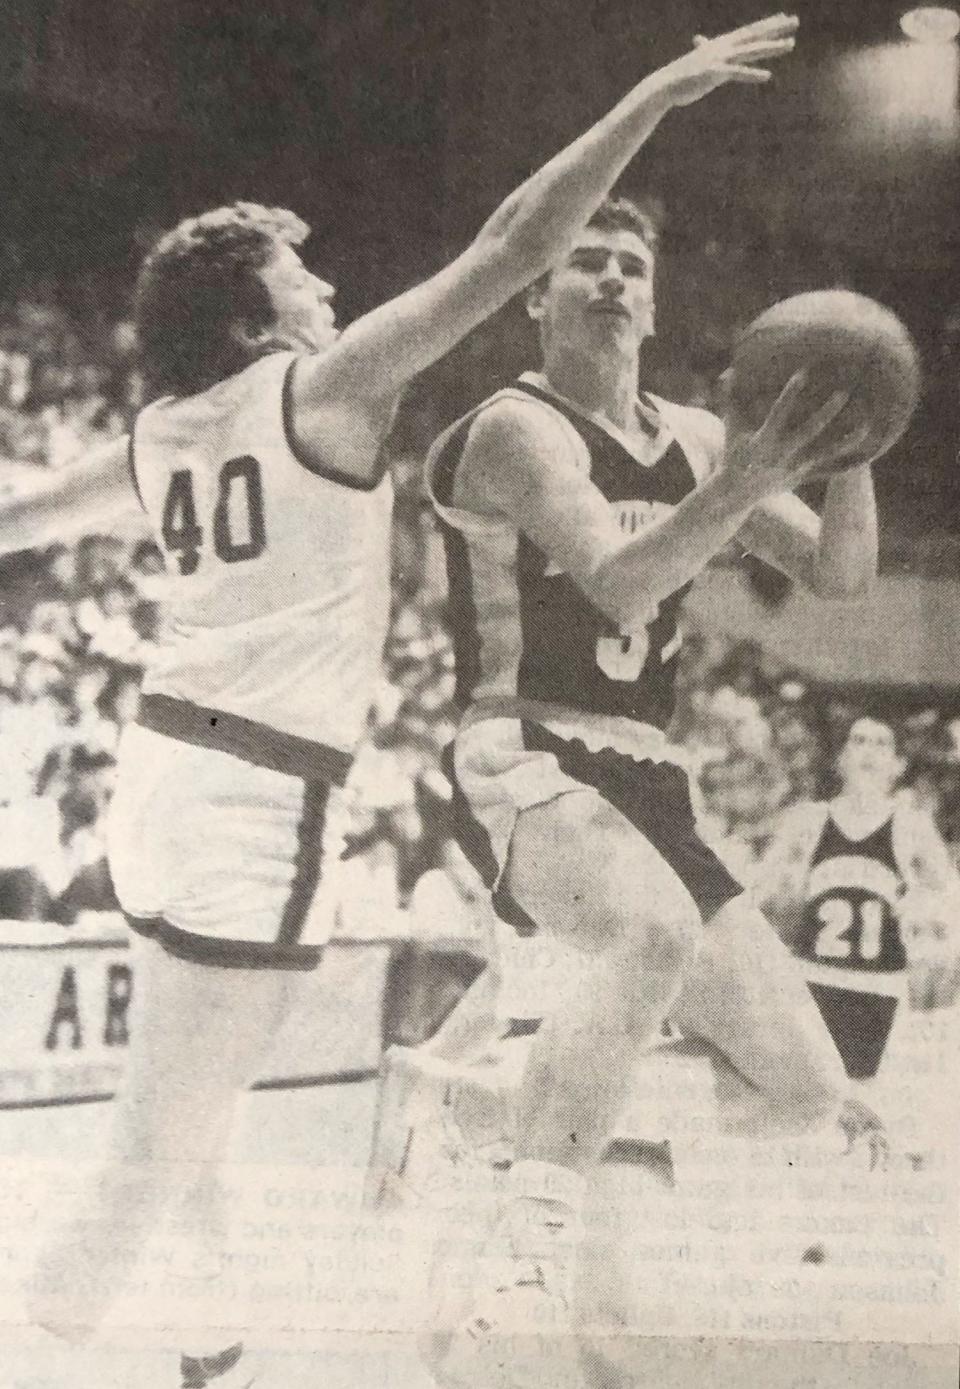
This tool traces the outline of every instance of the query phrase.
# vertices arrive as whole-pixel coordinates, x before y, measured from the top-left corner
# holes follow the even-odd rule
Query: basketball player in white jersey
[[[730,82],[762,83],[771,75],[763,65],[793,49],[796,19],[776,16],[704,44],[641,82],[614,110],[507,199],[464,253],[432,279],[362,319],[338,338],[328,285],[307,270],[295,249],[308,230],[292,216],[243,203],[184,222],[160,242],[143,267],[138,294],[138,324],[145,374],[155,398],[140,415],[129,441],[41,483],[0,516],[0,552],[44,544],[125,510],[136,487],[167,558],[170,584],[167,637],[145,682],[140,719],[124,738],[112,822],[111,864],[120,901],[150,951],[138,975],[139,1017],[112,1155],[80,1227],[70,1228],[41,1261],[33,1310],[38,1321],[79,1337],[98,1324],[128,1262],[188,1168],[201,1174],[222,1151],[238,1094],[254,1079],[292,999],[298,972],[315,966],[327,934],[330,913],[306,912],[322,875],[339,794],[367,715],[387,621],[389,485],[380,452],[401,389],[469,330],[546,269],[668,110],[691,103]],[[219,1354],[184,1358],[184,1388],[252,1382],[238,1346]]]
[[[763,908],[798,961],[851,1080],[872,1081],[883,1071],[891,1037],[907,1008],[908,930],[941,922],[953,937],[943,945],[944,961],[955,960],[960,949],[960,879],[933,821],[894,791],[906,767],[897,751],[895,730],[881,719],[862,717],[853,722],[836,764],[841,790],[829,801],[799,803],[788,811],[757,873],[756,892]]]
[[[878,541],[870,467],[857,467],[830,480],[822,521],[790,492],[811,469],[857,451],[865,435],[856,428],[831,449],[823,431],[843,412],[845,397],[813,398],[802,377],[792,380],[757,434],[705,413],[637,392],[639,347],[653,329],[654,229],[634,205],[621,201],[605,203],[572,241],[563,260],[528,293],[528,309],[540,329],[544,367],[494,396],[440,436],[428,459],[428,480],[447,550],[461,721],[451,765],[466,838],[504,916],[523,930],[546,930],[571,949],[571,985],[538,1032],[517,1105],[517,1152],[502,1226],[508,1261],[492,1270],[470,1318],[451,1341],[451,1366],[484,1354],[515,1323],[569,1326],[571,1268],[584,1180],[604,1150],[638,1055],[666,1019],[714,1044],[737,1067],[757,1096],[757,1131],[802,1131],[836,1116],[845,1086],[838,1058],[788,952],[696,831],[686,772],[667,741],[680,643],[679,609],[688,583],[731,538],[826,598],[862,594],[874,574]]]

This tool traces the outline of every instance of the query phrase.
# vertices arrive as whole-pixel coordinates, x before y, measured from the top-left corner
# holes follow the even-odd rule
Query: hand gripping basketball
[[[907,328],[888,308],[863,296],[844,290],[806,292],[778,302],[754,319],[738,338],[728,379],[727,422],[733,433],[755,431],[773,424],[781,430],[796,414],[797,438],[784,441],[801,445],[794,458],[803,467],[827,475],[874,461],[887,453],[907,429],[920,394],[920,357]],[[847,395],[846,407],[831,414],[830,401],[841,393]],[[810,414],[809,429],[804,429],[803,410]],[[796,385],[798,373],[802,373],[804,385]]]
[[[800,370],[791,377],[757,430],[739,430],[728,420],[725,466],[757,479],[769,493],[791,489],[836,456],[838,450],[855,451],[862,440],[862,426],[858,425],[839,439],[830,428],[848,405],[849,395],[838,390],[823,400],[822,392],[810,389],[806,371]],[[829,445],[824,442],[829,430]]]

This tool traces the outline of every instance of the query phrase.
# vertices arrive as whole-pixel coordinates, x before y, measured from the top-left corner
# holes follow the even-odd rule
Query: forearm
[[[44,488],[39,488],[24,496],[15,498],[0,504],[0,555],[5,555],[29,549],[42,549],[57,541],[63,532],[65,518],[56,504],[51,492]]]
[[[656,72],[639,83],[611,112],[534,174],[504,201],[480,232],[479,238],[502,242],[524,259],[525,273],[531,279],[547,270],[563,251],[573,229],[587,220],[672,105]]]
[[[694,578],[737,532],[751,508],[760,500],[762,485],[756,478],[722,470],[686,499],[663,522],[641,533],[638,537],[599,565],[591,586],[591,598],[627,632],[645,624],[658,604]]]
[[[878,522],[873,479],[869,467],[861,467],[836,475],[828,484],[815,563],[815,590],[820,596],[852,599],[864,596],[869,590],[876,575],[878,554]]]
[[[83,534],[93,529],[111,524],[119,518],[138,509],[138,502],[126,464],[127,440],[120,439],[96,451],[83,460],[53,472],[43,470],[20,492],[0,501],[0,554],[42,548]]]

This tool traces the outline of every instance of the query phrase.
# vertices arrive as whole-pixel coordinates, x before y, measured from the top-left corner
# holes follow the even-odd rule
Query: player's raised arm
[[[606,116],[512,193],[484,226],[470,247],[437,275],[355,323],[334,348],[298,375],[297,405],[303,411],[341,396],[355,402],[365,396],[392,397],[414,376],[450,349],[460,338],[548,268],[562,251],[566,240],[588,217],[665,114],[673,107],[688,105],[729,83],[764,83],[771,74],[765,64],[792,51],[797,19],[780,14],[699,44],[690,53],[645,78]]]
[[[81,460],[56,471],[40,471],[28,485],[0,498],[0,555],[46,546],[113,522],[121,516],[136,511],[138,502],[127,461],[128,440],[124,437],[92,452]]]

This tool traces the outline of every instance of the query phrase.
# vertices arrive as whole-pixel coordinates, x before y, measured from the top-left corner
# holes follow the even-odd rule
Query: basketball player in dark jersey
[[[876,514],[869,466],[846,471],[829,482],[822,521],[791,493],[808,472],[863,444],[858,430],[831,451],[823,432],[847,404],[843,395],[814,398],[802,375],[791,381],[760,430],[752,435],[736,424],[637,391],[639,344],[653,332],[654,229],[631,203],[607,202],[573,240],[567,256],[528,293],[528,310],[539,326],[544,366],[490,399],[440,437],[427,460],[429,485],[446,544],[461,720],[451,765],[468,844],[493,889],[498,910],[522,930],[546,930],[570,950],[569,988],[539,1029],[518,1101],[516,1157],[503,1219],[504,1257],[450,1343],[457,1361],[481,1356],[513,1325],[569,1326],[571,1282],[584,1181],[610,1135],[637,1057],[667,1018],[718,1047],[740,1071],[757,1099],[755,1132],[800,1131],[826,1123],[839,1109],[845,1083],[835,1050],[788,953],[696,831],[686,772],[667,740],[680,644],[680,608],[687,585],[731,538],[826,598],[861,595],[876,571]]]
[[[953,925],[954,945],[945,952],[955,957],[960,916],[960,880],[933,821],[893,792],[905,768],[890,724],[865,716],[853,723],[836,765],[841,789],[831,801],[797,804],[787,815],[758,873],[758,893],[769,916],[796,957],[851,1079],[870,1081],[880,1072],[892,1031],[907,1004],[908,930],[935,920]]]

